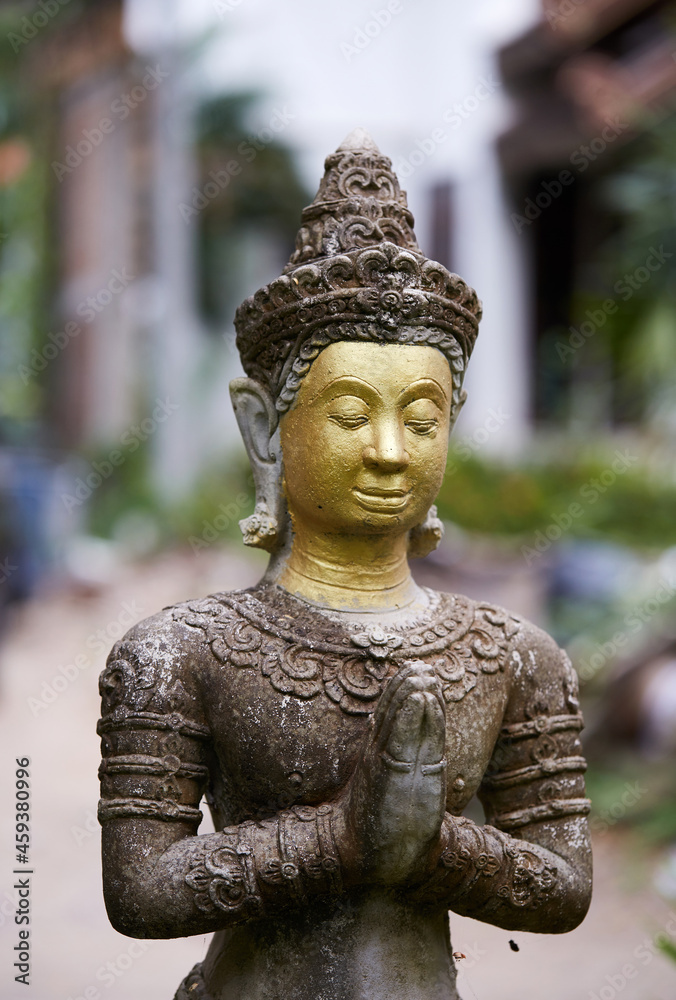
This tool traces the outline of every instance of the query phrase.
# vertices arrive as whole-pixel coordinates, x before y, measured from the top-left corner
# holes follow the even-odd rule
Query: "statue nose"
[[[376,437],[374,441],[363,449],[363,460],[366,467],[391,472],[404,470],[410,463],[410,456],[405,447],[403,436],[393,429],[383,429]]]

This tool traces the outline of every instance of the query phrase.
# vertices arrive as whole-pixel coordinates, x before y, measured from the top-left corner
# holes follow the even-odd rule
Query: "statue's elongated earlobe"
[[[278,417],[273,399],[265,387],[258,382],[248,378],[237,378],[230,383],[230,393],[239,428],[251,463],[256,493],[255,513],[240,522],[244,544],[272,552],[278,546],[282,516],[281,506],[281,449],[278,438]]]
[[[437,548],[441,541],[444,533],[444,525],[437,515],[437,508],[434,504],[429,510],[424,521],[412,529],[409,534],[408,547],[408,555],[412,558],[420,558],[424,557]]]

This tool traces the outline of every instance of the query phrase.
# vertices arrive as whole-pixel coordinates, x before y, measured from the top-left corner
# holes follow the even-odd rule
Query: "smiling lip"
[[[366,509],[382,511],[395,512],[404,508],[408,502],[409,492],[401,489],[388,489],[382,488],[378,489],[358,488],[354,487],[353,492],[359,504]]]

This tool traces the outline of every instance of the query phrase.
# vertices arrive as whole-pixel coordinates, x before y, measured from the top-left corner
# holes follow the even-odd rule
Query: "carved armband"
[[[208,769],[202,761],[202,740],[195,738],[194,726],[186,726],[183,720],[175,720],[172,727],[166,718],[147,718],[124,719],[121,723],[106,718],[99,723],[103,757],[99,770],[101,793],[98,812],[100,822],[131,817],[188,822],[198,827],[203,814],[197,807],[208,778]]]
[[[510,833],[533,823],[589,814],[590,802],[584,795],[583,775],[586,768],[586,762],[580,751],[578,734],[582,726],[582,717],[578,714],[543,715],[526,721],[505,726],[500,734],[498,754],[493,756],[499,765],[485,775],[480,794],[489,822],[499,829]]]
[[[138,641],[126,638],[113,648],[99,682],[102,701],[102,716],[96,728],[101,738],[102,762],[100,766],[101,798],[99,805],[99,818],[102,823],[117,819],[134,818],[190,823],[196,832],[203,815],[197,807],[207,783],[206,747],[210,739],[209,729],[196,718],[196,704],[183,685],[180,674],[171,660],[163,662],[164,654],[149,637]]]
[[[331,825],[332,807],[326,804],[316,807],[299,806],[284,812],[272,819],[260,822],[248,821],[217,836],[218,841],[211,837],[191,864],[184,881],[195,893],[194,899],[196,907],[209,914],[220,911],[238,915],[243,921],[271,909],[284,909],[305,904],[315,896],[338,896],[342,889],[340,862]]]

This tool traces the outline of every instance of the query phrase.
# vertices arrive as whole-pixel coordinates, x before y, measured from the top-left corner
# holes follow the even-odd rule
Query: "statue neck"
[[[381,536],[351,537],[318,534],[304,531],[301,527],[294,535],[290,554],[277,580],[286,590],[313,603],[337,610],[356,611],[362,610],[375,611],[396,609],[410,604],[420,592],[411,576],[407,558],[407,533],[395,539]]]

